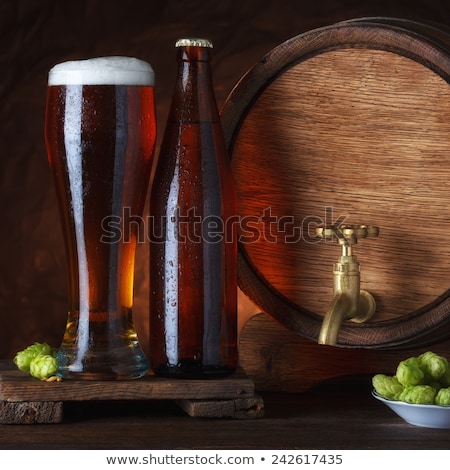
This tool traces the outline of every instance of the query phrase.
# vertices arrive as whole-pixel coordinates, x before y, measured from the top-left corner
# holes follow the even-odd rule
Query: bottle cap
[[[175,47],[184,47],[188,46],[201,47],[213,48],[213,45],[211,41],[207,39],[197,38],[182,38],[176,41]]]

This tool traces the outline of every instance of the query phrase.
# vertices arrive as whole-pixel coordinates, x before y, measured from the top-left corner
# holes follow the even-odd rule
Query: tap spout
[[[344,321],[349,315],[351,315],[354,308],[354,300],[346,293],[340,292],[335,295],[331,304],[324,317],[318,339],[318,344],[332,345],[336,345],[339,332]]]
[[[364,290],[360,290],[360,266],[356,258],[348,250],[344,250],[342,255],[334,266],[334,294],[332,302],[324,317],[318,339],[318,344],[336,345],[340,329],[345,320],[361,323],[371,318],[375,312],[376,308],[375,300],[371,294]]]
[[[317,235],[325,239],[336,237],[343,250],[333,270],[333,300],[324,317],[318,339],[319,344],[336,345],[340,329],[345,320],[361,323],[371,318],[375,312],[376,306],[373,296],[365,290],[360,290],[360,266],[352,251],[352,246],[356,244],[359,238],[377,237],[379,233],[378,227],[365,225],[347,225],[318,227],[316,231]]]

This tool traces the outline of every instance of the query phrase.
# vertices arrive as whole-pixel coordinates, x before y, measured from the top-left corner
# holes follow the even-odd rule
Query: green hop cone
[[[425,375],[423,371],[420,367],[418,358],[414,357],[411,357],[399,363],[396,372],[396,376],[399,382],[405,387],[412,385],[419,385],[423,384],[425,379]]]
[[[55,352],[53,348],[46,343],[41,343],[35,342],[33,345],[29,346],[16,354],[13,360],[18,369],[26,372],[30,372],[30,365],[32,360],[36,357],[40,355],[50,355],[54,356]]]
[[[39,355],[32,359],[30,365],[30,375],[35,378],[40,379],[44,379],[48,378],[56,373],[58,369],[57,359],[51,354],[47,354],[45,355]]]
[[[372,383],[376,392],[384,398],[396,400],[403,391],[404,387],[399,383],[398,379],[394,376],[388,376],[384,374],[376,374],[372,379]]]
[[[435,404],[437,405],[446,406],[450,406],[450,387],[448,388],[441,388],[438,392],[435,398]]]
[[[432,387],[428,385],[408,385],[404,390],[399,396],[399,400],[402,401],[413,404],[434,404],[435,399],[436,395],[436,390]]]
[[[448,367],[448,363],[447,359],[431,351],[427,351],[418,357],[419,367],[422,369],[426,376],[432,380],[438,380],[442,378],[447,373]]]

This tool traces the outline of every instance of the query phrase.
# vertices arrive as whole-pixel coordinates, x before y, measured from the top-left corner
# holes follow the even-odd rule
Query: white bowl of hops
[[[408,358],[398,364],[395,375],[376,374],[372,379],[373,388],[372,396],[387,406],[405,421],[413,425],[431,428],[450,429],[450,366],[447,359],[431,351],[427,351],[419,356]]]

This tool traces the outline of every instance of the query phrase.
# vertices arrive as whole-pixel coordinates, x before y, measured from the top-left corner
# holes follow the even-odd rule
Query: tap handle
[[[327,239],[337,238],[337,239],[340,244],[351,245],[356,244],[358,239],[367,238],[373,238],[379,236],[379,228],[375,226],[362,224],[350,225],[352,224],[344,224],[340,225],[335,225],[316,227],[316,235],[322,238]]]

